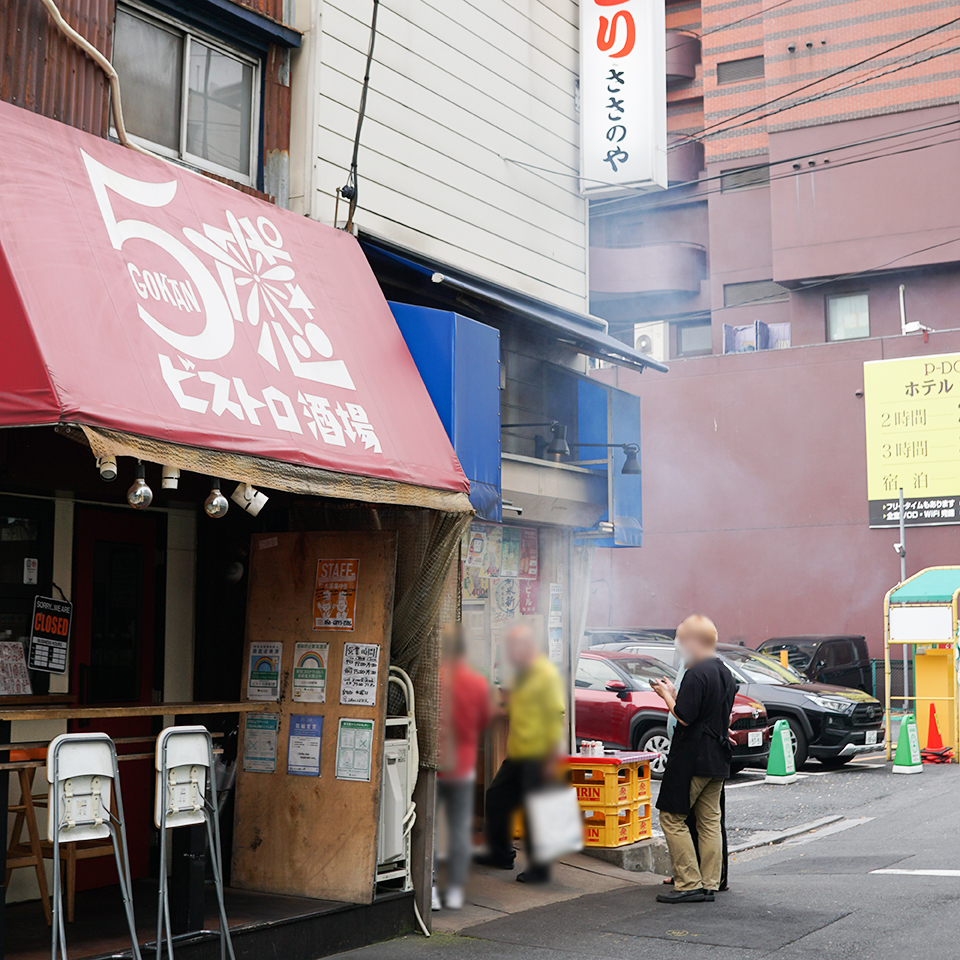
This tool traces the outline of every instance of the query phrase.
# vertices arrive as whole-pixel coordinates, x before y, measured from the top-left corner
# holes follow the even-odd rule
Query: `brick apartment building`
[[[882,594],[900,578],[893,532],[867,526],[862,361],[960,350],[960,186],[955,175],[960,161],[960,11],[951,3],[897,4],[887,0],[751,3],[667,2],[667,79],[670,187],[665,193],[603,200],[591,203],[591,310],[610,321],[611,331],[672,363],[669,376],[649,380],[621,370],[598,374],[643,398],[645,549],[597,554],[590,624],[669,626],[695,607],[715,617],[723,635],[753,645],[778,632],[865,632],[875,656],[882,650]],[[944,525],[907,531],[908,574],[928,565],[957,562],[956,530]],[[907,322],[918,321],[933,332],[901,335],[901,284]]]

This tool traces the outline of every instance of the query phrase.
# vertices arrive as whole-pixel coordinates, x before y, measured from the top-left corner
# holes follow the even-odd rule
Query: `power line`
[[[870,76],[810,96],[779,108],[711,133],[705,132],[689,138],[681,143],[698,142],[707,137],[722,136],[729,132],[778,114],[832,96],[907,68],[924,64],[935,58],[957,52],[958,46],[933,54],[921,60],[914,60]],[[948,40],[954,40],[958,37],[952,37]]]
[[[701,30],[700,34],[695,36],[702,40],[703,37],[714,34],[741,24],[748,21],[760,18],[778,8],[794,1],[792,0],[780,0],[782,1],[769,7],[731,22],[723,24],[708,30]],[[674,44],[676,45],[666,47],[667,50],[675,49],[683,44]]]
[[[918,40],[959,22],[960,16],[951,20],[924,31],[894,45],[847,66],[834,71],[763,103],[759,104],[707,126],[696,136],[688,138],[681,143],[700,140],[710,130],[734,120],[738,119],[794,96],[798,93],[855,69]],[[754,118],[753,122],[762,118]]]

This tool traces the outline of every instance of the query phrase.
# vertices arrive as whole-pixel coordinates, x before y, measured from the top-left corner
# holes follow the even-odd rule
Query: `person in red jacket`
[[[436,790],[437,815],[442,804],[445,811],[448,833],[447,885],[444,903],[449,909],[461,909],[464,901],[464,888],[470,863],[476,770],[480,738],[492,719],[492,702],[488,681],[466,663],[464,636],[461,625],[456,623],[444,628],[442,639],[442,655],[440,677],[440,762]],[[432,908],[439,911],[441,904],[438,888],[433,886]]]

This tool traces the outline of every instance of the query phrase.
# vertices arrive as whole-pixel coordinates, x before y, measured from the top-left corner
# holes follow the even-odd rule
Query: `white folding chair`
[[[229,954],[230,960],[235,960],[224,904],[219,826],[211,733],[203,726],[182,726],[165,728],[158,737],[156,751],[157,786],[156,791],[155,822],[160,834],[160,883],[158,903],[156,958],[161,959],[164,934],[166,939],[168,957],[173,960],[172,931],[170,921],[168,880],[166,866],[167,828],[206,825],[220,919],[221,960]]]
[[[118,872],[119,882],[130,933],[134,960],[141,960],[133,910],[132,888],[116,751],[113,741],[104,733],[62,734],[49,743],[47,759],[47,777],[49,784],[47,834],[53,846],[52,960],[57,960],[58,950],[63,960],[67,958],[61,887],[60,844],[111,839]],[[115,791],[116,817],[111,814],[111,790]]]

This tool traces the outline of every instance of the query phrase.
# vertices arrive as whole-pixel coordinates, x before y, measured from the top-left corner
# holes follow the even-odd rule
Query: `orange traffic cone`
[[[931,702],[928,729],[928,742],[926,748],[921,752],[924,763],[946,763],[952,759],[952,750],[944,746],[938,723],[936,708],[935,704]]]

